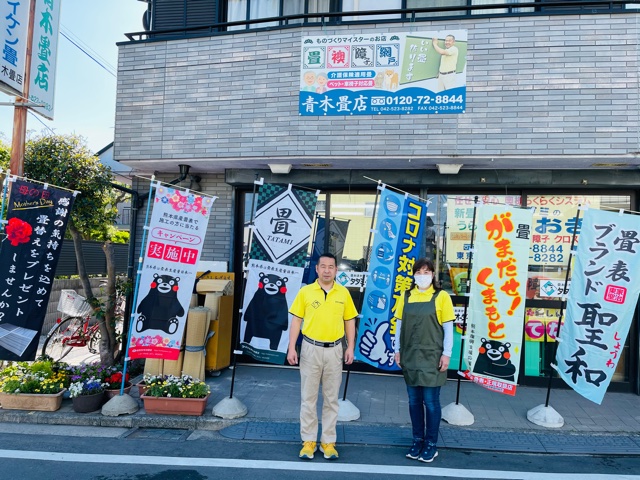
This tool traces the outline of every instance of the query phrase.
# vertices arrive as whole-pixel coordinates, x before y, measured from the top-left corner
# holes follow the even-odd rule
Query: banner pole
[[[146,214],[144,224],[137,270],[136,281],[132,303],[132,308],[130,314],[129,328],[123,366],[120,392],[120,396],[124,395],[125,381],[129,357],[130,340],[134,323],[133,318],[135,315],[135,311],[139,289],[139,285],[145,248],[146,248],[146,238],[148,229],[149,215],[151,204],[152,204],[151,197],[154,187],[154,176],[152,176],[149,191],[149,200],[147,204]]]
[[[253,239],[254,219],[256,199],[256,193],[257,185],[262,185],[262,179],[258,181],[258,174],[256,174],[256,179],[253,184],[250,225],[249,240],[247,244],[247,253],[243,252],[243,269],[242,271],[243,279],[241,291],[240,301],[243,302],[246,285],[245,271],[248,266],[248,261],[250,257],[251,246]],[[240,340],[242,316],[241,314],[237,323],[236,340],[236,347],[233,352],[233,363],[232,374],[229,398],[233,398],[233,394],[237,367],[237,357],[240,346]]]
[[[575,220],[570,251],[563,289],[563,294],[560,307],[560,313],[558,321],[558,328],[556,334],[556,339],[553,350],[552,361],[555,361],[558,347],[558,339],[560,336],[560,331],[564,313],[566,302],[567,289],[573,256],[574,247],[578,228],[580,213],[580,209],[581,205],[579,203]],[[548,376],[548,383],[545,403],[545,407],[549,407],[550,394],[552,386],[552,372],[551,361]],[[546,327],[545,329],[545,336],[546,334]]]
[[[374,202],[374,206],[370,228],[367,247],[366,251],[365,266],[365,272],[368,272],[370,260],[371,252],[371,246],[374,226],[377,212],[378,200],[380,196],[380,187],[382,183],[379,179],[378,182],[378,187],[376,190],[376,196]],[[351,369],[351,365],[347,365],[346,369],[347,371],[344,388],[343,395],[343,401],[346,401],[347,392]],[[361,312],[362,308],[363,300],[364,295],[360,295],[360,306],[359,311]],[[361,286],[361,293],[364,293],[364,288]],[[354,354],[355,352],[355,345],[354,347]],[[368,276],[367,279],[368,282]]]
[[[461,380],[460,373],[462,369],[462,365],[466,332],[467,320],[467,315],[469,303],[469,295],[472,266],[474,243],[475,228],[477,207],[478,205],[478,196],[474,196],[474,206],[472,222],[472,227],[470,247],[470,253],[467,274],[465,289],[465,295],[467,300],[464,306],[460,352],[457,383],[456,392],[456,399],[455,404],[458,405],[460,396]]]

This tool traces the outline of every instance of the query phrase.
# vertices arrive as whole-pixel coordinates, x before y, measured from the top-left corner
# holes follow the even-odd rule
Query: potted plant
[[[108,399],[109,399],[120,394],[122,383],[122,371],[118,371],[113,373],[105,379],[106,387],[106,395]],[[126,373],[125,380],[124,393],[129,394],[132,387],[131,383],[129,381],[130,377],[129,373]]]
[[[179,376],[145,376],[146,391],[142,397],[146,413],[166,414],[197,415],[203,415],[210,393],[210,387],[204,382],[187,375]]]
[[[58,370],[56,365],[49,360],[30,362],[14,362],[0,372],[0,404],[3,409],[13,409],[47,411],[54,411],[60,408],[63,394],[66,390],[67,377],[64,371]]]
[[[84,379],[71,383],[69,389],[72,402],[73,410],[79,413],[86,413],[95,411],[101,408],[103,403],[106,384],[94,377]]]
[[[139,394],[140,399],[145,394],[147,387],[147,383],[152,383],[156,381],[156,380],[160,380],[164,378],[162,375],[158,375],[144,374],[143,379],[136,384]]]

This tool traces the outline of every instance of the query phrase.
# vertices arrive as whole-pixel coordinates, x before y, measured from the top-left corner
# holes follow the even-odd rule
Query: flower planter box
[[[203,398],[183,398],[161,397],[155,397],[144,395],[141,397],[144,403],[144,407],[147,413],[157,414],[178,415],[186,415],[199,416],[203,414],[205,410],[209,395]]]
[[[136,385],[138,389],[140,399],[145,393],[147,387],[145,382],[143,381],[141,382],[136,384]]]
[[[105,390],[107,399],[110,399],[116,396],[120,396],[120,388],[116,388],[118,389],[109,389]],[[130,394],[130,393],[132,386],[129,382],[127,385],[126,383],[124,390],[124,394]]]
[[[72,398],[72,406],[74,411],[78,413],[87,413],[96,411],[100,409],[103,405],[105,396],[105,391],[99,393],[91,395],[81,395],[81,396]]]
[[[15,394],[4,393],[0,392],[0,404],[3,409],[39,411],[55,411],[59,409],[61,405],[64,393],[67,389],[63,389],[62,391],[56,394],[27,394],[23,393]]]

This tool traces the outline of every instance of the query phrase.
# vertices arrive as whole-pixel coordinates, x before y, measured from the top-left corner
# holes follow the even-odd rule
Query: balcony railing
[[[468,4],[420,8],[367,11],[312,13],[263,18],[169,29],[153,29],[146,31],[127,33],[126,37],[132,42],[151,41],[161,41],[180,38],[238,34],[260,30],[277,30],[303,26],[320,26],[353,25],[407,22],[412,23],[427,21],[440,21],[453,19],[507,16],[566,15],[580,15],[610,13],[624,13],[640,10],[640,4],[623,0],[542,0],[531,2],[519,2],[480,4],[471,4],[471,0],[467,0]],[[344,20],[350,17],[372,17],[382,15],[394,16],[396,18],[382,19],[378,18],[367,20]]]

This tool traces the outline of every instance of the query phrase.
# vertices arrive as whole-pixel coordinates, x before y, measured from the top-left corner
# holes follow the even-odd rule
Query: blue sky
[[[39,120],[59,134],[74,133],[84,137],[89,148],[96,152],[113,141],[115,112],[116,78],[96,63],[61,35],[58,49],[54,120],[50,121],[36,114],[29,114],[27,121],[28,136],[49,132]],[[82,47],[88,46],[92,55],[97,54],[116,70],[118,54],[117,42],[126,41],[125,33],[142,31],[142,16],[147,4],[137,0],[61,0],[61,29],[72,38],[80,41]],[[0,106],[0,139],[7,143],[11,142],[13,118],[13,107]],[[0,92],[0,102],[13,101],[13,97]]]

